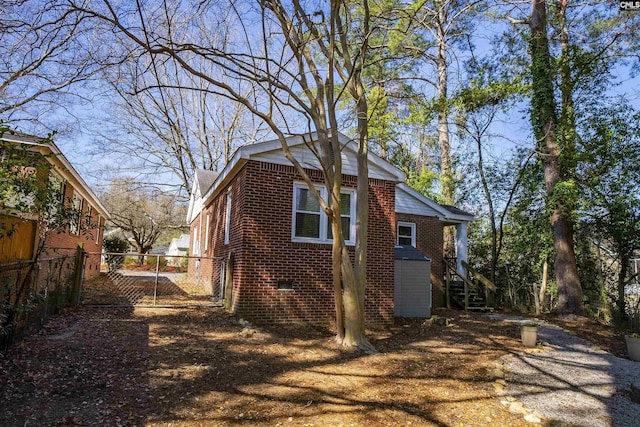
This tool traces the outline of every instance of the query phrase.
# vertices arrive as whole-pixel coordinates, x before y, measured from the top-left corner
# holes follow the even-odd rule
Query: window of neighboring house
[[[48,201],[48,210],[49,214],[53,217],[57,214],[59,206],[64,205],[64,199],[65,181],[56,174],[52,172],[49,176],[49,186],[55,196],[55,200]]]
[[[294,183],[294,190],[292,232],[292,240],[299,242],[331,243],[333,238],[331,228],[327,217],[320,207],[319,203],[313,196],[308,186],[302,183]],[[344,239],[346,244],[352,245],[355,244],[355,208],[356,194],[355,189],[343,189],[341,192],[341,219]],[[328,200],[328,194],[326,188],[318,185],[316,188],[324,200]]]
[[[92,217],[92,206],[90,205],[88,205],[87,210],[87,212],[85,216],[85,222],[87,227],[89,228],[93,228],[92,220],[91,215]]]
[[[74,192],[72,199],[72,206],[75,212],[73,216],[70,221],[69,229],[72,234],[80,235],[82,213],[83,203],[83,199],[78,193]]]
[[[95,243],[98,244],[99,244],[100,229],[101,223],[101,216],[99,213],[97,217],[96,232],[96,236]]]
[[[231,212],[232,196],[230,192],[226,195],[226,205],[225,218],[224,241],[224,245],[228,245],[230,241],[230,236],[231,216]]]
[[[409,245],[415,247],[416,245],[416,227],[415,223],[403,222],[398,222],[397,227],[397,245]]]
[[[209,213],[207,213],[206,220],[205,239],[205,246],[204,248],[205,252],[208,248],[209,236],[210,220],[210,216]]]
[[[200,243],[198,230],[198,226],[196,225],[193,230],[193,237],[194,237],[192,249],[192,254],[195,255],[199,255],[200,253]]]

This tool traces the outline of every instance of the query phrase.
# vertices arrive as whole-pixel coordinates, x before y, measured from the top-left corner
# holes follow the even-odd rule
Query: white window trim
[[[231,212],[232,195],[230,191],[226,196],[225,219],[224,241],[224,245],[229,245],[230,241]]]
[[[207,251],[208,249],[209,236],[210,220],[210,215],[211,214],[207,213],[206,218],[205,238],[204,250]]]
[[[192,254],[195,256],[200,255],[200,247],[199,234],[199,229],[198,225],[194,225],[194,231],[193,236],[194,234],[194,240],[192,244]]]
[[[95,243],[98,244],[99,244],[100,233],[101,223],[101,216],[99,213],[97,218],[96,233],[96,239]]]
[[[399,229],[401,226],[406,227],[410,227],[411,229],[411,246],[416,247],[416,223],[398,221],[397,226],[396,233],[397,235],[396,244],[399,245],[400,234],[399,233]],[[404,237],[409,237],[407,236],[401,236]]]
[[[291,231],[292,241],[302,243],[312,243],[331,244],[334,240],[327,238],[329,224],[327,215],[320,207],[319,234],[320,238],[302,237],[295,236],[296,222],[296,193],[297,189],[309,189],[308,184],[301,182],[294,182],[292,196],[292,210]],[[345,244],[351,246],[355,245],[356,235],[356,189],[352,188],[341,188],[341,194],[350,194],[350,221],[349,240],[345,240]],[[328,193],[326,187],[321,185],[315,185],[316,189],[324,200],[328,200]]]
[[[70,223],[69,230],[71,234],[79,235],[81,231],[82,223],[81,225],[84,200],[74,189],[72,197],[72,208],[78,211],[77,216],[75,214]]]

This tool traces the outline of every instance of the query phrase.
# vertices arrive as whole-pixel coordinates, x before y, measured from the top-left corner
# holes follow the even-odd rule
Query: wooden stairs
[[[492,297],[496,290],[495,286],[491,281],[475,270],[463,261],[462,266],[466,269],[467,273],[466,278],[457,271],[454,264],[447,260],[444,261],[445,273],[447,308],[454,306],[464,309],[466,311],[472,311],[489,312],[494,310],[491,305]]]

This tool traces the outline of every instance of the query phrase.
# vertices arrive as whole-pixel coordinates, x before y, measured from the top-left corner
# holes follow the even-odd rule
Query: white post
[[[467,262],[468,255],[467,248],[468,241],[467,240],[467,223],[461,223],[456,226],[456,250],[457,266],[456,266],[458,273],[464,277],[466,277],[466,269],[462,265],[462,261]]]

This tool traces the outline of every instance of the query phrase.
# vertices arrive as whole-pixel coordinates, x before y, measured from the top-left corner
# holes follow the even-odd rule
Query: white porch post
[[[456,225],[456,246],[457,270],[462,276],[466,277],[466,269],[462,265],[462,261],[467,262],[468,255],[467,248],[468,241],[467,238],[467,223],[463,222]]]

